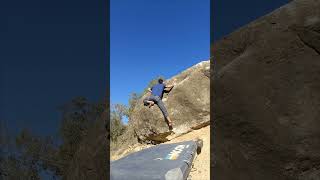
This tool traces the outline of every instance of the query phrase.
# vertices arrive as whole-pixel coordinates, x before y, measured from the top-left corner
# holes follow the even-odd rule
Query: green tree
[[[117,138],[124,133],[125,129],[125,125],[123,123],[123,118],[128,115],[128,108],[124,105],[120,104],[116,104],[111,107],[110,116],[110,137],[111,141],[117,141]]]
[[[142,94],[134,93],[133,92],[130,96],[129,101],[129,107],[127,117],[128,115],[129,121],[130,123],[130,119],[132,118],[130,118],[133,112],[133,111],[139,100],[140,98],[141,100]]]
[[[54,156],[57,149],[53,144],[52,137],[44,137],[36,136],[26,129],[23,129],[16,137],[14,143],[15,146],[10,147],[11,152],[6,152],[2,154],[0,164],[1,168],[0,177],[3,179],[20,179],[33,180],[40,179],[39,173],[43,172],[49,168],[46,164],[48,161],[52,161],[51,157]],[[7,146],[9,146],[12,142],[7,141]]]
[[[29,180],[40,179],[39,173],[45,171],[53,173],[52,178],[57,177],[63,177],[69,173],[68,169],[76,153],[79,149],[79,146],[83,139],[94,126],[95,122],[101,119],[106,111],[106,102],[101,102],[95,103],[89,102],[85,97],[78,97],[65,104],[59,108],[62,113],[62,122],[59,130],[60,138],[59,142],[51,136],[47,136],[45,137],[36,135],[25,129],[20,132],[15,139],[12,151],[8,153],[1,153],[0,160],[0,179],[24,179]],[[12,143],[1,139],[0,147],[5,147]]]
[[[58,156],[57,158],[60,162],[60,164],[63,164],[63,168],[59,169],[59,174],[66,174],[67,168],[72,160],[76,152],[79,148],[79,146],[82,141],[88,134],[89,130],[93,128],[96,121],[101,117],[105,110],[106,106],[106,102],[90,103],[86,98],[82,97],[76,97],[71,102],[67,103],[60,108],[62,112],[62,123],[60,129],[60,134],[62,138],[62,143],[59,147]]]

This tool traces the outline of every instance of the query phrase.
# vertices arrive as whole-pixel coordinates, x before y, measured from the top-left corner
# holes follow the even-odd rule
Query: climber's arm
[[[167,91],[171,91],[171,89],[175,86],[173,85],[165,85],[165,89],[163,90]]]
[[[173,85],[166,85],[165,88],[173,88],[175,86]]]

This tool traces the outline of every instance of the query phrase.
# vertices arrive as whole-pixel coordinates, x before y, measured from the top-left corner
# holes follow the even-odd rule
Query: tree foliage
[[[142,94],[134,93],[133,92],[130,96],[129,101],[129,105],[128,114],[129,122],[131,118],[130,118],[133,112],[133,111],[139,100],[142,96]]]
[[[124,105],[120,104],[116,104],[111,107],[110,116],[110,128],[111,126],[110,133],[110,137],[111,141],[116,141],[119,136],[122,135],[125,130],[125,125],[123,124],[123,120],[124,116],[127,116],[129,112],[128,108]]]
[[[55,156],[56,152],[56,147],[54,146],[52,137],[48,136],[46,137],[36,136],[26,129],[23,129],[19,135],[15,138],[14,147],[10,147],[11,152],[6,152],[1,158],[0,164],[2,172],[0,173],[3,179],[24,179],[28,180],[40,179],[39,173],[48,170],[54,166],[48,166],[53,162],[49,162],[51,157]],[[54,170],[55,168],[51,169]]]
[[[59,131],[60,138],[58,139],[51,136],[46,136],[46,137],[33,134],[26,129],[22,130],[15,139],[14,145],[15,145],[11,152],[1,156],[0,159],[0,165],[1,169],[0,174],[0,178],[5,179],[40,179],[40,173],[46,172],[50,172],[53,180],[58,177],[62,177],[68,173],[68,168],[73,159],[74,155],[79,148],[80,143],[94,125],[97,120],[102,117],[102,113],[106,112],[106,102],[101,102],[95,103],[89,102],[85,97],[78,97],[60,107],[60,109],[62,116],[61,125]]]

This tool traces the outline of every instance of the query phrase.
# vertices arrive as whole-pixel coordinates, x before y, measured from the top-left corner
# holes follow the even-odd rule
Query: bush
[[[125,116],[128,114],[128,110],[126,106],[125,105],[117,104],[116,104],[111,107],[110,116],[110,140],[114,142],[118,140],[116,139],[121,135],[122,135],[126,128],[122,121],[124,116]]]

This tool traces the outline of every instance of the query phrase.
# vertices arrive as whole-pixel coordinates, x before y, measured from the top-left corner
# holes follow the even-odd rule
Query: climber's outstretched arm
[[[166,85],[165,88],[173,88],[175,86],[173,85]]]
[[[167,91],[171,91],[171,89],[175,86],[173,85],[165,85],[165,89],[163,90]]]

